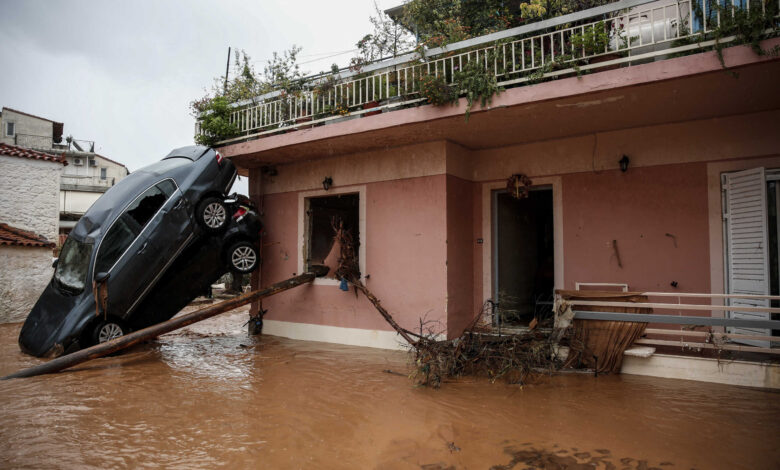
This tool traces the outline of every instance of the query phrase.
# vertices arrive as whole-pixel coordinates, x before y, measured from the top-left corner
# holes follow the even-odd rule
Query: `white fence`
[[[351,72],[327,75],[306,81],[302,92],[287,96],[277,92],[237,105],[229,120],[237,126],[243,136],[223,142],[228,142],[341,118],[348,115],[358,115],[420,102],[417,80],[424,74],[442,77],[452,86],[454,74],[472,61],[476,61],[488,70],[492,70],[499,85],[506,86],[557,75],[638,61],[712,46],[713,41],[696,42],[698,37],[720,26],[722,8],[714,8],[709,0],[622,0],[615,3],[471,39],[428,51],[425,58],[412,54],[367,65],[361,73]],[[766,10],[768,0],[736,0],[728,4],[732,15],[738,8]],[[730,42],[733,38],[722,38],[721,42]],[[202,132],[196,122],[196,133]]]

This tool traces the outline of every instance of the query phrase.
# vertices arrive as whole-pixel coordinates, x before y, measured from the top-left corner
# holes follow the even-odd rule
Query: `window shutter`
[[[766,182],[764,167],[724,175],[724,218],[726,226],[727,250],[727,277],[729,294],[768,295],[770,291]],[[765,312],[744,312],[734,311],[729,313],[730,318],[743,319],[770,320],[770,314]],[[729,299],[729,305],[769,307],[769,299]],[[767,329],[728,327],[727,333],[770,336],[772,332]],[[763,347],[770,347],[769,341],[745,340],[733,341]]]

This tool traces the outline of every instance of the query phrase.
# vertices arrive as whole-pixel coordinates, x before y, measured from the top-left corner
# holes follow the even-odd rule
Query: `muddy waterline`
[[[405,353],[265,337],[251,339],[244,334],[245,311],[237,311],[167,335],[119,356],[100,359],[61,374],[0,382],[0,468],[280,468],[390,468],[705,469],[780,469],[780,393],[729,386],[633,376],[564,376],[543,378],[523,388],[468,378],[435,390],[413,387],[407,378],[382,371],[406,371]],[[40,361],[21,354],[15,342],[20,325],[0,325],[1,376]]]

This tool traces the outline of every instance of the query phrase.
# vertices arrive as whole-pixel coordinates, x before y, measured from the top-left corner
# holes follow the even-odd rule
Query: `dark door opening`
[[[553,204],[552,189],[542,188],[529,191],[529,197],[517,200],[504,191],[494,193],[494,270],[494,299],[498,304],[494,321],[502,326],[527,326],[534,317],[540,321],[551,315],[554,284],[554,250]]]

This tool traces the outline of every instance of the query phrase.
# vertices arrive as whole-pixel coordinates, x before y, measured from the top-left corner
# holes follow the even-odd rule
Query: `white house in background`
[[[92,152],[66,151],[64,155],[68,164],[62,174],[60,188],[60,215],[59,232],[62,241],[89,207],[107,190],[129,174],[127,166]]]
[[[79,219],[94,202],[109,188],[126,176],[129,172],[125,165],[94,153],[94,142],[90,141],[76,140],[68,136],[63,144],[64,124],[3,106],[0,116],[0,142],[55,155],[64,155],[68,165],[63,172],[59,192],[60,221],[59,226],[60,241],[64,239]]]
[[[59,218],[58,192],[63,168],[67,163],[64,157],[0,143],[0,267],[0,323],[22,321],[28,313],[52,276],[52,257],[58,232]]]
[[[3,107],[0,116],[0,142],[25,148],[43,151],[61,151],[68,150],[68,145],[62,143],[64,124],[10,108]]]

